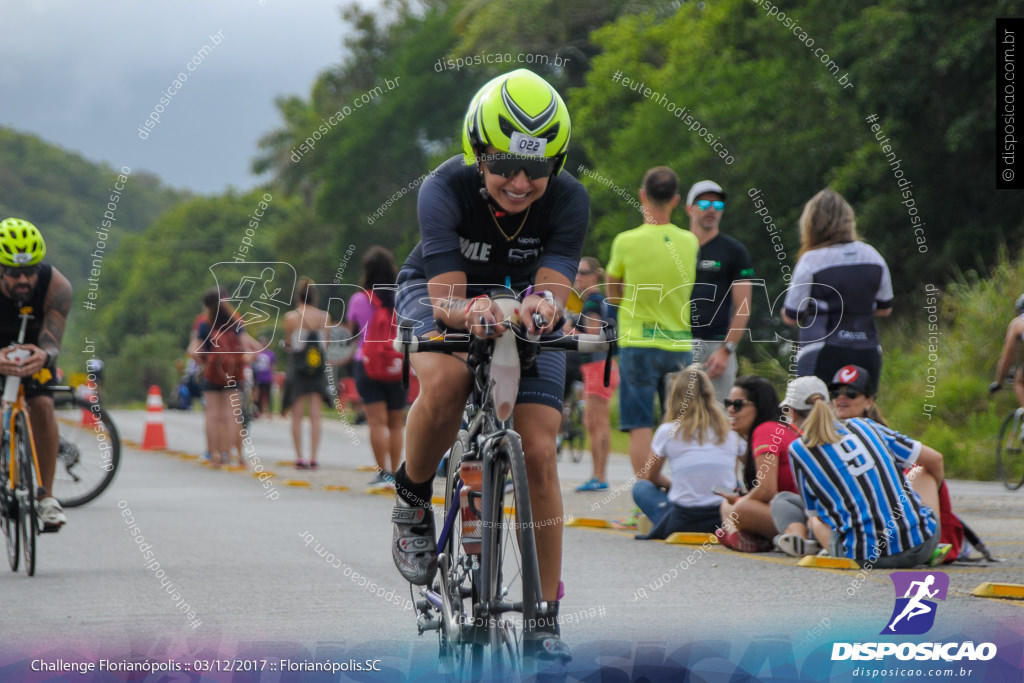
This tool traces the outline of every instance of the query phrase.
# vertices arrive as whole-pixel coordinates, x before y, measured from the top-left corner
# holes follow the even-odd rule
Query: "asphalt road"
[[[390,562],[390,497],[366,493],[372,473],[357,469],[372,462],[365,428],[327,421],[319,472],[299,472],[281,463],[293,458],[286,422],[258,422],[253,428],[256,462],[276,475],[262,482],[250,472],[212,471],[190,458],[204,450],[201,413],[166,412],[167,451],[126,450],[117,479],[103,496],[86,506],[68,511],[69,524],[58,534],[40,537],[37,576],[0,572],[0,681],[19,679],[33,660],[163,659],[178,662],[243,657],[346,661],[352,656],[377,659],[390,673],[359,674],[360,680],[410,678],[432,667],[436,636],[417,636],[408,588]],[[862,662],[826,662],[833,643],[884,640],[878,636],[893,608],[894,590],[887,571],[860,572],[797,567],[795,560],[776,553],[742,554],[724,549],[637,541],[627,532],[573,527],[565,530],[563,632],[575,654],[571,677],[599,667],[620,670],[629,680],[653,666],[674,681],[688,668],[694,680],[730,680],[737,667],[764,680],[810,679],[861,680],[850,671]],[[1001,650],[995,662],[973,664],[984,679],[1024,670],[1024,602],[971,597],[970,591],[985,580],[1024,584],[1024,491],[1011,494],[995,483],[951,482],[954,505],[1005,563],[945,566],[951,586],[930,633],[915,640],[995,642]],[[590,476],[588,462],[559,464],[568,515],[611,519],[630,509],[628,459],[616,455],[611,466],[611,490],[580,495],[571,489]],[[114,412],[124,438],[141,442],[145,412]],[[265,670],[257,678],[213,673],[206,680],[300,680]]]

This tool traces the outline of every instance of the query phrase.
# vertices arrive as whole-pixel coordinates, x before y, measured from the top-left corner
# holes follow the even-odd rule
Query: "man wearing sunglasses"
[[[445,330],[467,331],[479,337],[495,337],[508,332],[500,308],[487,294],[508,281],[512,289],[523,294],[519,316],[530,333],[550,333],[560,329],[563,307],[578,268],[589,214],[589,198],[582,185],[563,170],[569,143],[571,122],[564,101],[542,77],[522,68],[498,77],[484,85],[470,103],[462,129],[464,154],[448,159],[423,182],[418,195],[418,215],[421,239],[399,271],[396,310],[401,321],[414,324],[415,333],[422,336]],[[415,585],[429,585],[437,568],[434,516],[430,506],[434,475],[445,449],[456,439],[472,377],[460,358],[437,353],[418,353],[410,358],[420,382],[420,394],[407,415],[406,460],[395,474],[397,499],[393,514],[393,559],[402,576]],[[569,650],[560,639],[557,609],[560,592],[563,511],[556,456],[556,436],[560,428],[565,368],[564,353],[539,354],[532,366],[523,368],[514,415],[515,424],[529,426],[521,431],[534,518],[543,599],[554,606],[538,627],[537,656],[563,661],[569,659]],[[534,312],[548,322],[536,326]]]
[[[46,245],[42,235],[34,225],[22,219],[8,218],[0,223],[0,346],[8,347],[0,350],[0,375],[22,377],[40,469],[41,485],[44,490],[39,499],[39,513],[45,531],[58,531],[67,520],[59,503],[52,495],[59,439],[52,398],[40,388],[55,375],[57,359],[71,302],[72,288],[67,278],[51,265],[41,263],[46,253]],[[21,325],[20,308],[30,305],[33,317],[28,321],[24,343],[16,348],[22,353],[14,353],[8,346],[16,343]]]
[[[700,247],[697,263],[697,276],[692,299],[692,325],[694,340],[694,360],[703,363],[705,371],[712,380],[717,399],[721,400],[728,396],[735,379],[738,366],[736,350],[746,328],[750,310],[751,288],[750,279],[754,274],[749,255],[744,245],[737,240],[720,232],[720,223],[725,207],[726,194],[720,185],[710,180],[703,180],[694,184],[688,192],[686,210],[690,220],[690,230],[697,236]]]

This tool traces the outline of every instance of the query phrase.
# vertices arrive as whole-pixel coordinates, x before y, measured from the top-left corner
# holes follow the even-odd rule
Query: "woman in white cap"
[[[861,566],[885,568],[909,568],[931,561],[939,542],[938,511],[928,507],[908,485],[903,470],[914,465],[921,452],[921,444],[875,422],[853,417],[842,424],[826,400],[815,400],[803,425],[803,435],[789,447],[798,487],[807,512],[807,522],[816,540],[834,556],[851,558]]]
[[[806,509],[802,498],[798,493],[782,491],[775,495],[770,504],[771,514],[776,528],[782,532],[774,539],[776,549],[792,556],[816,555],[822,548],[816,539],[808,534]],[[822,380],[812,376],[798,378],[788,383],[786,395],[780,406],[794,428],[799,431],[816,401],[828,401],[828,388]]]

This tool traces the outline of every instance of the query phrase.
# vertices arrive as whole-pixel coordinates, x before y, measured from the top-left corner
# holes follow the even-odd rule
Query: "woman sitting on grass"
[[[691,366],[678,374],[672,386],[664,423],[658,427],[653,437],[650,456],[633,488],[634,501],[655,525],[647,536],[637,538],[662,539],[677,531],[714,533],[721,526],[720,499],[712,490],[716,488],[732,489],[736,487],[737,459],[743,454],[743,442],[731,429],[725,414],[716,402],[710,378],[697,366]],[[661,473],[667,459],[671,470],[671,481]]]

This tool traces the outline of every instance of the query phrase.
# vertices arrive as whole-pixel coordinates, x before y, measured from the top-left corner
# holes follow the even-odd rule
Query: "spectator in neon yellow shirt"
[[[698,241],[693,233],[671,223],[671,212],[680,202],[678,177],[669,167],[659,166],[646,172],[639,195],[644,217],[644,225],[619,234],[612,243],[607,286],[609,302],[618,307],[618,332],[620,348],[620,430],[630,432],[630,458],[637,476],[648,459],[654,426],[660,421],[653,408],[655,392],[664,411],[665,376],[689,365],[692,358],[690,300],[695,279]]]

